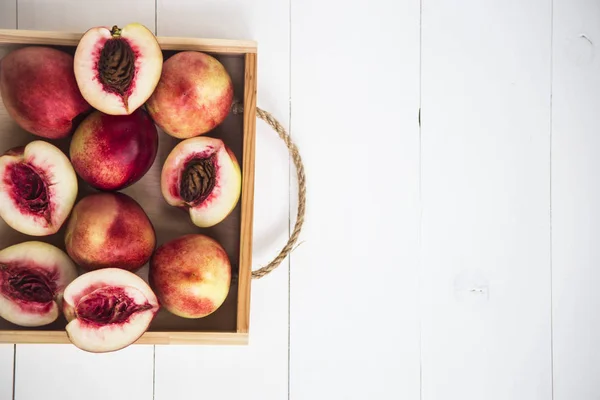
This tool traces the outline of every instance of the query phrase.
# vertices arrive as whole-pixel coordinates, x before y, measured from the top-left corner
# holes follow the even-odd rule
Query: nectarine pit
[[[99,57],[98,66],[99,77],[105,88],[108,92],[116,93],[122,97],[126,106],[129,90],[135,77],[135,54],[132,48],[128,42],[120,37],[120,30],[115,25],[111,32],[113,37],[105,42]]]
[[[188,162],[183,171],[180,186],[180,193],[183,200],[190,206],[194,206],[204,201],[211,193],[215,185],[215,158],[214,154],[207,158],[195,158]]]
[[[99,325],[103,325],[126,322],[132,314],[153,308],[149,303],[139,304],[129,297],[122,288],[116,287],[102,287],[89,294],[81,299],[76,308],[76,312],[79,318],[87,322]]]
[[[19,264],[14,265],[0,264],[0,273],[3,277],[2,282],[3,282],[2,293],[9,297],[27,302],[46,303],[53,300],[56,289],[55,279],[46,272],[38,269],[34,266]]]
[[[39,215],[45,214],[46,218],[49,219],[48,211],[49,207],[48,190],[47,186],[44,180],[36,170],[24,163],[18,163],[13,165],[10,171],[10,179],[12,184],[13,190],[12,194],[17,204],[19,204],[22,210]]]

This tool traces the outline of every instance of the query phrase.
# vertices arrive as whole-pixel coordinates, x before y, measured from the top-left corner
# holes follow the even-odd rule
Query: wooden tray
[[[136,343],[145,344],[247,344],[249,327],[253,216],[256,103],[257,45],[252,41],[166,37],[158,37],[165,59],[179,51],[194,50],[208,53],[219,59],[231,75],[235,90],[234,101],[244,103],[244,116],[231,113],[221,125],[206,135],[221,138],[233,150],[240,163],[242,171],[242,193],[238,205],[228,218],[214,227],[203,229],[194,226],[186,213],[168,205],[160,193],[160,171],[169,152],[180,140],[170,137],[159,129],[159,150],[154,164],[148,173],[137,183],[121,191],[133,197],[145,210],[155,227],[157,236],[157,246],[180,235],[195,232],[207,234],[221,243],[229,255],[232,266],[232,279],[230,292],[224,304],[213,314],[201,319],[186,319],[178,317],[163,309],[158,314],[148,330]],[[0,59],[11,50],[28,45],[44,45],[56,47],[73,54],[82,33],[73,33],[0,29]],[[70,343],[65,331],[66,320],[62,316],[52,324],[37,328],[22,328],[0,318],[0,343]],[[10,148],[39,138],[24,131],[8,116],[4,106],[0,100],[0,153]],[[64,250],[64,233],[66,222],[60,231],[54,235],[36,238],[18,233],[0,220],[0,249],[26,240],[41,240],[55,245]],[[68,155],[69,138],[60,140],[46,140],[56,145]],[[80,179],[79,198],[95,191]],[[136,273],[147,281],[148,264]]]

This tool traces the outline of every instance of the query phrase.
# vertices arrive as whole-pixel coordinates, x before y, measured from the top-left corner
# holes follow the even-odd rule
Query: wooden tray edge
[[[244,105],[243,173],[242,184],[242,208],[240,234],[240,259],[238,293],[237,328],[237,332],[246,334],[249,330],[250,308],[250,295],[252,260],[253,229],[254,193],[255,149],[256,112],[257,72],[257,55],[250,53],[245,55],[245,82]]]
[[[248,345],[250,336],[246,333],[226,332],[145,332],[134,344],[158,345],[181,344],[230,345]],[[0,331],[0,343],[17,344],[71,344],[65,331],[17,331]]]
[[[225,54],[244,54],[257,52],[257,42],[252,40],[217,39],[209,38],[173,37],[157,36],[157,40],[163,50],[195,50],[214,53]],[[65,46],[76,46],[83,33],[71,32],[5,29],[0,29],[0,44],[31,44]]]

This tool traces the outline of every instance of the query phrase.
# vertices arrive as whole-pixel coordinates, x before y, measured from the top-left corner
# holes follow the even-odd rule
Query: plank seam
[[[419,215],[418,238],[418,244],[419,248],[417,264],[418,266],[418,291],[417,295],[420,300],[421,296],[421,290],[422,284],[421,280],[422,264],[422,221],[423,208],[422,197],[422,112],[422,27],[422,21],[423,7],[422,0],[419,3],[419,96],[418,119],[419,149],[419,169],[418,167],[419,179],[418,193],[419,201]],[[422,400],[423,396],[422,350],[422,320],[423,316],[422,309],[419,312],[419,322],[418,326],[419,332],[419,399]],[[419,300],[419,305],[422,303]]]
[[[154,29],[155,35],[159,36],[158,35],[158,22],[157,24],[158,19],[157,4],[158,0],[155,0],[154,3],[155,18],[154,19],[155,26]]]
[[[292,126],[292,0],[289,0],[288,4],[289,30],[288,61],[289,69],[288,100],[288,106],[289,110],[288,119],[288,126],[290,137],[293,137]],[[288,369],[287,378],[287,390],[288,400],[291,400],[291,286],[292,288],[291,282],[292,254],[289,255],[288,262],[288,339],[288,344],[287,365]],[[291,154],[288,157],[288,237],[291,233],[291,228],[292,210],[291,206],[292,192],[292,181]]]
[[[156,384],[156,345],[153,345],[153,380],[152,395],[152,399],[155,400]]]
[[[549,231],[550,241],[549,245],[550,251],[550,357],[551,389],[551,398],[554,400],[554,344],[553,295],[553,250],[552,213],[552,159],[553,137],[553,53],[554,47],[553,43],[554,31],[554,0],[550,0],[550,4],[551,8],[550,13],[550,121],[549,138],[550,142],[549,161],[549,216]]]
[[[16,356],[17,348],[15,343],[13,346],[13,367],[12,386],[12,400],[16,400]]]

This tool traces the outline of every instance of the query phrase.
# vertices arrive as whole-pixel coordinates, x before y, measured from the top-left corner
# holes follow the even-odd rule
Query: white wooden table
[[[68,345],[0,345],[0,400],[126,399],[131,400],[223,399],[290,400],[350,399],[459,400],[591,400],[600,398],[600,211],[600,56],[595,54],[600,42],[600,2],[596,0],[421,0],[289,0],[128,0],[0,0],[0,28],[82,30],[95,26],[140,21],[159,34],[258,40],[258,103],[289,128],[303,155],[308,179],[308,212],[301,244],[281,268],[252,286],[251,344],[247,347],[133,346],[114,354],[92,355]],[[263,122],[258,122],[254,264],[264,265],[284,244],[296,212],[294,172],[283,145]]]

